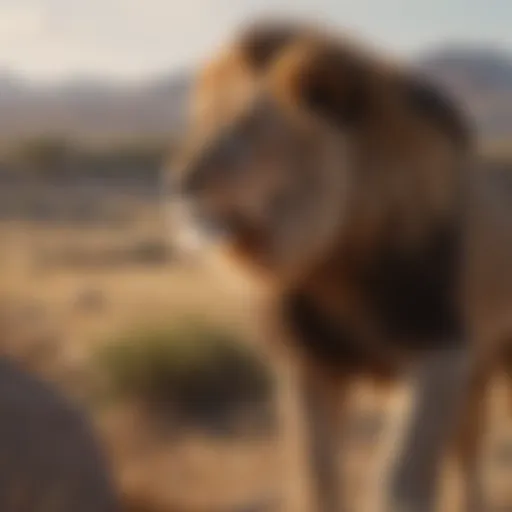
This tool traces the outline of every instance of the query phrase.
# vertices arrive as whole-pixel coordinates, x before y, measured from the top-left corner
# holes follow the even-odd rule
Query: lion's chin
[[[169,205],[169,210],[171,243],[175,251],[182,257],[190,259],[197,259],[208,249],[229,243],[231,236],[226,226],[219,222],[214,222],[212,219],[201,216],[191,204],[185,201],[176,200]]]
[[[210,222],[206,223],[200,223],[195,222],[183,224],[175,229],[172,235],[173,245],[180,255],[192,259],[197,259],[202,257],[207,252],[231,245],[233,237],[231,233],[224,227]]]

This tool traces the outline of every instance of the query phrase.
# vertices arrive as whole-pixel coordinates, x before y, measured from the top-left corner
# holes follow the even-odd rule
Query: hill
[[[451,45],[432,51],[416,60],[416,64],[431,77],[440,83],[457,96],[474,120],[481,136],[486,139],[507,138],[512,136],[512,54],[499,49],[473,45]]]
[[[117,83],[84,78],[61,84],[47,85],[29,83],[10,73],[0,71],[0,141],[44,135],[63,136],[85,143],[102,142],[113,138],[154,137],[171,136],[180,130],[183,122],[184,107],[190,84],[191,74],[184,72],[162,77],[137,84]],[[488,139],[512,137],[512,54],[500,49],[472,44],[453,44],[437,48],[415,58],[413,62],[419,69],[454,93],[471,114],[482,137]]]

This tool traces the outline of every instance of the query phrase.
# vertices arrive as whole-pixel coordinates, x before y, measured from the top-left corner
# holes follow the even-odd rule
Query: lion
[[[284,449],[288,466],[286,509],[292,512],[335,512],[346,508],[341,476],[340,443],[347,393],[354,380],[364,376],[384,383],[405,382],[413,392],[413,402],[390,432],[394,439],[383,456],[382,480],[376,476],[379,491],[367,510],[391,512],[428,512],[436,509],[444,458],[452,452],[460,464],[466,510],[482,511],[478,477],[484,391],[504,340],[512,334],[512,213],[509,199],[499,202],[477,163],[472,125],[455,101],[408,66],[327,28],[299,22],[264,20],[246,27],[201,69],[196,78],[183,149],[171,166],[178,243],[201,254],[216,253],[262,286],[266,305],[263,336],[279,369],[279,394]]]

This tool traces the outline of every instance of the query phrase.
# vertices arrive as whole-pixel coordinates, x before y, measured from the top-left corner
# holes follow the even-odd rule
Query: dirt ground
[[[158,230],[151,230],[151,221],[126,231],[90,230],[37,226],[20,223],[8,223],[0,226],[1,295],[2,307],[8,319],[8,334],[4,351],[54,383],[66,393],[80,401],[80,393],[74,380],[94,344],[101,343],[120,330],[132,326],[158,323],[196,311],[233,322],[247,329],[251,328],[251,306],[245,294],[238,295],[219,279],[169,261],[133,261],[104,264],[99,260],[63,263],[61,256],[67,252],[83,253],[92,247],[91,254],[106,254],[114,248],[125,250],[131,244],[161,240]],[[276,440],[270,435],[258,435],[216,438],[197,431],[174,432],[155,425],[139,411],[123,404],[105,411],[87,408],[105,446],[127,509],[136,512],[223,512],[244,510],[243,505],[250,503],[266,503],[278,494],[281,477]],[[498,383],[493,393],[492,422],[488,446],[489,493],[497,511],[512,510],[512,431]],[[365,494],[365,479],[375,446],[368,437],[357,429],[350,447],[349,486],[354,498]],[[370,399],[358,397],[359,418],[375,413],[375,406]]]

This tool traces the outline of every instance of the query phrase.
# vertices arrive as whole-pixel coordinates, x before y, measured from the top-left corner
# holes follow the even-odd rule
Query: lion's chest
[[[396,362],[396,355],[413,356],[419,352],[448,347],[464,343],[458,295],[458,262],[455,237],[449,232],[442,232],[419,250],[407,253],[386,249],[377,254],[370,265],[360,269],[350,280],[357,288],[358,304],[354,307],[341,300],[338,314],[327,311],[318,295],[314,298],[304,290],[297,290],[283,298],[283,317],[294,337],[298,347],[319,363],[344,371],[381,371],[394,366]],[[337,291],[334,272],[329,292]],[[340,280],[339,293],[343,295],[343,280]],[[358,317],[351,316],[351,310],[358,310]]]

